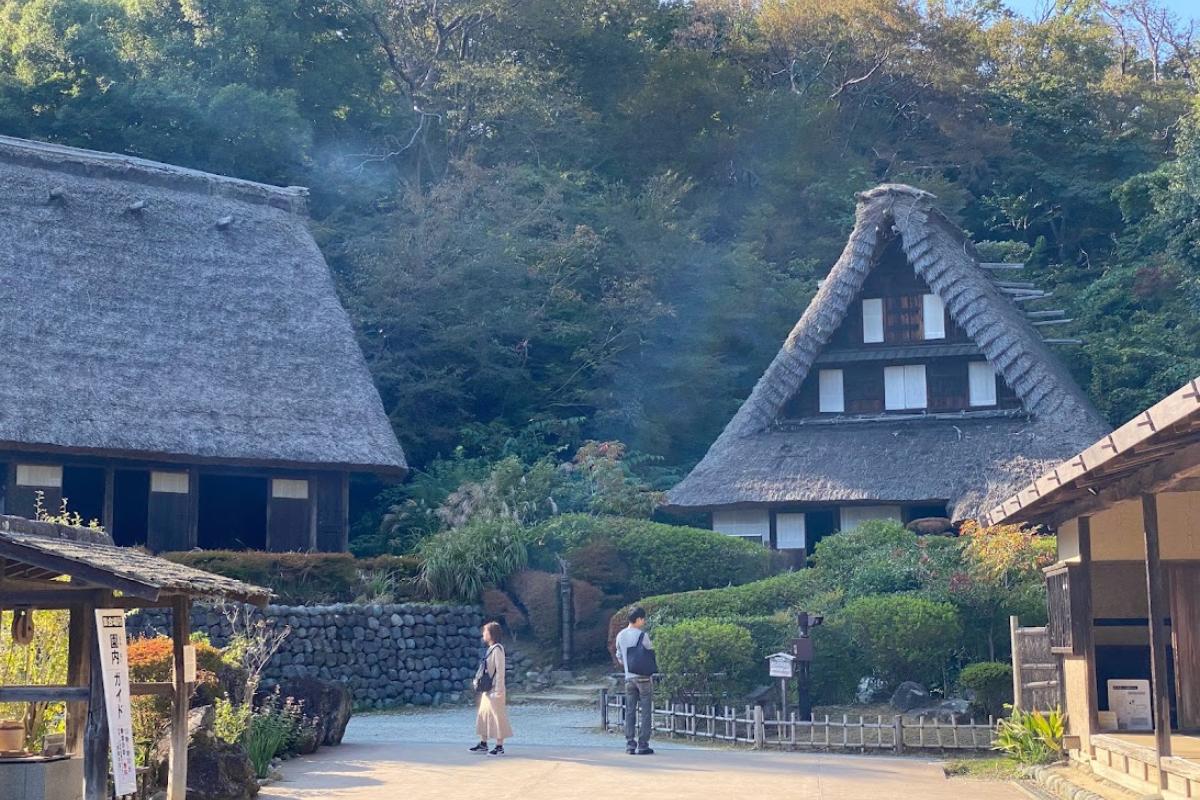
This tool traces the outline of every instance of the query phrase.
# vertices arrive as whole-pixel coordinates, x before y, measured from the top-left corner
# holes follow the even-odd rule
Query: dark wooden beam
[[[190,549],[198,546],[199,493],[199,471],[195,466],[188,468],[188,510],[187,533],[187,542]]]
[[[175,685],[170,682],[132,682],[130,686],[130,696],[153,696],[170,698],[174,697],[175,691]]]
[[[1169,693],[1167,674],[1167,637],[1164,621],[1169,611],[1160,554],[1159,522],[1156,495],[1147,493],[1142,496],[1143,522],[1146,559],[1146,573],[1149,625],[1149,638],[1151,661],[1152,696],[1156,753],[1159,760],[1160,786],[1165,788],[1167,784],[1166,772],[1162,769],[1161,758],[1171,757],[1171,743]]]
[[[87,687],[60,685],[38,685],[34,686],[17,685],[13,686],[0,686],[0,703],[55,702],[68,700],[74,702],[87,702],[89,691]]]
[[[49,571],[82,579],[93,585],[118,590],[124,593],[153,600],[158,598],[159,591],[156,587],[114,574],[107,570],[88,564],[5,541],[0,541],[0,556]]]
[[[82,689],[90,694],[89,688],[91,664],[90,655],[93,649],[93,639],[95,635],[94,593],[89,593],[85,605],[71,607],[68,628],[68,684]],[[82,702],[69,702],[66,709],[66,744],[68,753],[77,756],[83,754],[84,734],[87,718],[87,699]]]
[[[39,589],[10,589],[6,587],[0,594],[0,608],[32,607],[39,609],[67,609],[81,607],[89,600],[90,594],[85,590],[61,588]]]
[[[111,466],[104,468],[104,497],[102,509],[102,525],[105,531],[112,537],[113,530],[115,511],[114,507],[115,485],[115,469]]]
[[[184,664],[185,660],[184,649],[190,639],[190,599],[179,596],[172,605],[172,625],[174,680],[174,692],[171,712],[171,728],[167,791],[167,800],[186,800],[187,786],[188,717],[191,686],[185,679]]]
[[[1089,721],[1089,732],[1099,731],[1098,718],[1098,693],[1096,681],[1096,657],[1093,624],[1093,574],[1090,517],[1086,515],[1078,518],[1078,541],[1080,557],[1080,569],[1076,572],[1081,580],[1078,589],[1071,587],[1072,592],[1080,591],[1078,610],[1082,618],[1075,626],[1077,634],[1083,637],[1082,650],[1085,660],[1087,677],[1085,691]],[[1059,687],[1065,709],[1065,682]]]

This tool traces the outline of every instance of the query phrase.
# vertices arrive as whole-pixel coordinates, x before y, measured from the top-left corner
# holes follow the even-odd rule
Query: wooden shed
[[[305,188],[275,187],[120,155],[0,136],[0,301],[13,311],[4,318],[0,378],[0,512],[33,518],[37,497],[53,513],[66,496],[72,510],[100,521],[120,545],[146,545],[154,551],[212,548],[342,551],[347,547],[350,477],[362,474],[403,476],[406,463],[323,257],[308,228]]]
[[[187,713],[193,686],[185,680],[185,648],[190,638],[189,623],[191,603],[198,599],[225,599],[264,605],[271,594],[265,589],[180,565],[135,549],[116,547],[104,532],[37,522],[0,515],[0,612],[36,609],[67,609],[70,615],[67,683],[60,686],[0,686],[0,702],[67,702],[66,738],[67,766],[82,767],[80,784],[56,790],[53,800],[103,800],[109,797],[110,746],[104,685],[98,661],[103,650],[97,632],[96,609],[170,608],[171,612],[175,681],[167,683],[132,684],[128,688],[130,695],[153,694],[172,698],[168,800],[185,800],[187,780]],[[13,782],[29,766],[28,759],[0,759],[0,782]]]
[[[1141,794],[1161,793],[1164,798],[1200,797],[1200,381],[1198,377],[1127,423],[1029,483],[984,515],[984,523],[1034,523],[1058,532],[1058,560],[1047,571],[1050,647],[1060,657],[1073,760],[1087,763],[1092,770]]]
[[[1108,426],[1070,376],[1050,346],[1071,343],[1052,334],[1066,319],[1032,283],[1020,280],[1021,264],[985,262],[961,230],[937,209],[933,195],[908,186],[888,184],[860,194],[855,223],[843,253],[747,399],[694,470],[667,494],[668,507],[710,513],[713,529],[805,555],[821,537],[871,519],[972,518],[1019,485],[1108,431]]]

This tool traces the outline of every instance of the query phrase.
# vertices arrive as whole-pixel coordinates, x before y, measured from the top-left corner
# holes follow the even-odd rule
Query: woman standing
[[[499,756],[504,754],[504,741],[512,735],[506,708],[505,685],[505,652],[501,643],[502,631],[498,622],[488,622],[481,629],[481,639],[488,649],[476,674],[475,687],[480,694],[476,728],[480,741],[475,747],[470,748],[471,752]],[[494,739],[497,745],[489,751],[488,739]]]

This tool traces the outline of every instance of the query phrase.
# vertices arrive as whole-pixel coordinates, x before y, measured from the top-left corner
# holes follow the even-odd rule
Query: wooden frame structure
[[[180,565],[131,549],[115,547],[105,533],[0,515],[0,611],[14,609],[66,609],[70,612],[67,684],[59,686],[0,686],[0,702],[67,702],[67,753],[83,759],[83,800],[103,800],[108,797],[109,740],[101,671],[95,666],[100,651],[95,632],[95,608],[171,608],[175,682],[132,683],[130,694],[171,697],[171,730],[167,800],[185,800],[187,780],[187,719],[192,685],[183,679],[191,606],[194,599],[223,599],[265,605],[269,590]]]
[[[981,517],[984,524],[1032,523],[1058,529],[1058,562],[1047,569],[1052,649],[1062,660],[1069,727],[1080,743],[1071,756],[1090,763],[1099,772],[1137,791],[1161,791],[1164,797],[1200,796],[1200,740],[1187,734],[1200,732],[1200,449],[1200,378],[1195,379],[1112,433],[1020,490]],[[1144,677],[1150,679],[1152,737],[1127,735],[1100,726],[1102,679],[1123,677],[1111,674],[1114,661],[1130,672],[1134,661],[1106,655],[1119,649],[1148,661]],[[1179,745],[1187,747],[1186,754],[1174,752]]]

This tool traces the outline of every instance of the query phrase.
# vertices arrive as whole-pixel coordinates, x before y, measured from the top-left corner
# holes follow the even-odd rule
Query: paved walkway
[[[344,745],[285,763],[282,780],[267,787],[259,797],[269,800],[553,800],[568,798],[646,797],[655,800],[694,800],[698,797],[786,797],[790,800],[962,800],[1022,800],[1024,795],[1007,783],[947,781],[937,764],[919,759],[804,753],[766,753],[692,746],[677,742],[656,742],[657,755],[641,757],[625,755],[620,738],[595,731],[594,710],[521,706],[510,709],[516,735],[503,758],[482,757],[466,752],[473,739],[473,710],[460,708],[413,714],[376,715],[353,718]]]

